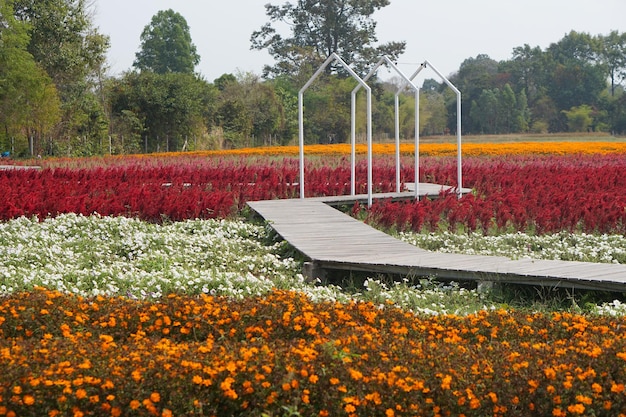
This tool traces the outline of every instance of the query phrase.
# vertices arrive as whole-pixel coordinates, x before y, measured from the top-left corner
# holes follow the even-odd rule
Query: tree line
[[[261,75],[249,73],[225,74],[210,82],[194,70],[200,59],[183,16],[171,9],[158,12],[144,29],[133,67],[119,76],[108,76],[106,57],[110,39],[95,28],[89,0],[0,0],[0,151],[20,157],[39,155],[73,156],[118,153],[173,151],[284,144],[292,143],[298,134],[297,93],[329,54],[336,51],[361,75],[365,75],[382,54],[396,60],[404,51],[404,41],[376,45],[374,12],[389,4],[388,0],[341,0],[265,6],[269,22],[251,35],[251,49],[267,49],[276,62],[265,67]],[[626,98],[623,85],[626,74],[626,34],[613,31],[602,36],[572,31],[545,49],[524,45],[513,49],[511,59],[498,62],[483,54],[466,59],[449,78],[462,92],[462,134],[489,134],[600,131],[622,134],[626,133]],[[350,93],[357,84],[342,68],[330,66],[305,95],[305,139],[311,143],[345,142],[350,137]],[[456,97],[442,82],[428,78],[420,88],[420,131],[422,135],[451,134],[456,130]],[[375,138],[394,137],[394,94],[402,85],[401,79],[373,80],[373,126]],[[400,96],[400,133],[403,138],[413,137],[415,100],[409,90]],[[357,133],[364,136],[365,123],[364,97],[358,96]],[[290,36],[280,35],[280,24],[290,23]]]

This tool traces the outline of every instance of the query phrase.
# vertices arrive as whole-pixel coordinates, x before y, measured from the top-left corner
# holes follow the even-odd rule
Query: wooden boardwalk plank
[[[379,231],[333,208],[329,204],[352,204],[368,196],[352,196],[327,197],[249,202],[249,206],[260,215],[288,242],[321,268],[354,270],[435,276],[442,279],[463,280],[483,280],[615,291],[626,291],[626,265],[527,259],[514,260],[504,257],[439,253],[424,250]],[[420,194],[441,190],[441,186],[436,184],[420,184]],[[386,198],[412,198],[413,192],[383,194]]]

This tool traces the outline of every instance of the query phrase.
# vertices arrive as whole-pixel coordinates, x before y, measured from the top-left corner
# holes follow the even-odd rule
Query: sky
[[[398,59],[398,68],[403,74],[411,75],[426,59],[441,73],[447,76],[457,71],[465,59],[485,54],[498,61],[511,59],[513,48],[526,44],[544,49],[561,39],[572,30],[597,35],[605,35],[614,30],[626,33],[626,0],[464,0],[390,0],[390,5],[378,10],[372,17],[377,23],[377,36],[379,43],[394,41],[406,41],[406,52]],[[275,62],[266,51],[250,50],[250,35],[268,22],[264,6],[268,2],[277,5],[284,4],[286,0],[93,0],[94,23],[100,32],[110,37],[111,45],[108,55],[111,76],[131,69],[136,53],[140,47],[140,34],[159,10],[173,9],[187,20],[193,42],[202,59],[196,69],[209,83],[226,73],[236,74],[250,72],[261,76],[263,65],[271,65]],[[378,74],[382,78],[391,77],[397,74],[381,67]],[[435,74],[428,74],[425,78],[436,78]]]

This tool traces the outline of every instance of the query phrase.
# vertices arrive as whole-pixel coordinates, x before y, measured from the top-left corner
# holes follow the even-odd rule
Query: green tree
[[[567,124],[570,132],[585,132],[589,130],[593,122],[592,111],[593,111],[591,107],[587,105],[583,105],[571,108],[570,110],[564,110],[563,112],[567,119]]]
[[[519,92],[523,90],[526,92],[527,100],[532,104],[545,93],[547,56],[539,47],[530,47],[527,43],[523,46],[514,48],[511,60],[501,63],[499,71],[508,75],[514,91]]]
[[[294,75],[300,72],[309,73],[317,68],[332,53],[336,53],[362,73],[384,54],[394,60],[405,51],[405,42],[391,42],[376,46],[376,23],[371,17],[376,11],[390,4],[388,0],[298,0],[295,5],[289,2],[281,6],[269,4],[265,6],[267,16],[271,19],[260,30],[251,33],[252,50],[267,50],[276,62],[274,66],[266,66],[263,71],[263,76]],[[291,37],[283,37],[280,30],[272,25],[278,23],[282,23],[291,29]],[[331,65],[326,69],[331,73]]]
[[[113,115],[116,120],[115,126],[120,129],[114,133],[125,134],[140,141],[143,136],[145,143],[140,144],[141,149],[147,146],[147,151],[172,151],[181,150],[186,139],[204,134],[212,115],[207,113],[218,92],[212,85],[194,75],[176,73],[158,74],[151,72],[128,72],[123,78],[112,85],[110,95]]]
[[[550,57],[549,72],[551,78],[548,86],[548,93],[560,110],[566,110],[584,104],[592,105],[596,102],[599,95],[606,87],[606,70],[600,61],[599,56],[600,47],[597,40],[588,34],[572,31],[558,42],[550,45],[547,50]]]
[[[4,150],[9,149],[10,138],[18,137],[29,141],[28,146],[24,146],[20,152],[27,152],[28,148],[33,149],[35,144],[29,142],[36,139],[41,140],[60,119],[60,103],[56,89],[49,76],[37,64],[27,49],[30,39],[29,34],[30,26],[28,22],[18,21],[14,19],[12,4],[5,1],[0,1],[0,123],[3,127],[0,137],[4,137]]]
[[[233,120],[224,111],[229,108],[242,118],[239,123],[226,127],[225,131],[233,132],[233,126],[246,127],[239,132],[245,139],[249,139],[249,145],[268,145],[274,137],[278,136],[285,123],[282,103],[274,88],[271,84],[261,82],[258,76],[250,73],[243,73],[238,76],[235,82],[230,81],[225,83],[220,95],[220,101],[228,107],[222,107],[219,113],[222,121]]]
[[[145,27],[141,35],[141,44],[140,51],[136,53],[136,59],[132,66],[141,71],[152,71],[159,74],[176,73],[193,74],[195,66],[199,63],[200,59],[195,46],[192,42],[189,27],[184,17],[171,9],[160,11],[152,17],[151,23]]]
[[[487,54],[480,54],[474,58],[467,58],[461,65],[459,71],[449,79],[462,93],[463,102],[480,104],[482,94],[484,90],[490,90],[497,87],[498,62],[492,59]],[[475,117],[471,116],[474,111],[474,104],[462,107],[462,124],[464,132],[479,132],[484,129],[489,125],[489,129],[495,128],[495,120],[490,121],[484,120],[487,118],[493,118],[493,114]],[[456,99],[454,96],[454,100],[447,101],[448,111],[448,126],[452,132],[456,130]],[[488,97],[483,97],[482,101],[487,100]],[[481,120],[480,126],[475,123]]]
[[[30,24],[30,34],[27,50],[32,56],[39,67],[43,69],[52,80],[61,99],[62,119],[55,129],[55,135],[59,138],[81,136],[87,134],[97,136],[85,138],[98,144],[106,132],[106,128],[95,129],[88,124],[96,120],[98,125],[108,122],[103,108],[104,102],[100,89],[105,72],[106,52],[109,46],[109,40],[107,36],[100,34],[94,26],[89,9],[91,5],[88,0],[12,0],[13,14],[18,21]],[[58,143],[47,146],[50,151],[57,148]]]
[[[626,77],[626,33],[621,34],[617,31],[613,30],[607,36],[599,36],[600,43],[601,41],[600,59],[604,64],[607,69],[611,84],[610,90],[611,96],[615,96],[616,86],[620,84]]]
[[[517,130],[518,116],[518,108],[517,97],[508,82],[499,92],[500,93],[498,98],[499,104],[500,123],[499,130],[502,133],[511,133]]]

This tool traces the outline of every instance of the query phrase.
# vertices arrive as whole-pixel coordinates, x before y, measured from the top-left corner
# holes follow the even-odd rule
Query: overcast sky
[[[399,69],[409,75],[426,59],[444,75],[454,73],[465,59],[484,53],[497,61],[510,59],[513,48],[527,44],[544,49],[572,30],[593,34],[607,34],[612,30],[626,33],[626,0],[447,0],[390,0],[390,5],[374,13],[373,18],[377,23],[378,42],[407,41],[406,53],[399,58]],[[101,32],[110,36],[111,46],[108,55],[112,76],[130,69],[140,45],[140,33],[158,11],[172,9],[182,15],[188,22],[193,42],[202,58],[196,70],[211,82],[224,73],[251,72],[260,75],[264,64],[273,64],[272,58],[264,51],[250,51],[250,35],[268,21],[264,7],[265,3],[282,4],[287,0],[95,0],[95,24]],[[384,78],[387,72],[381,69],[378,75]]]

